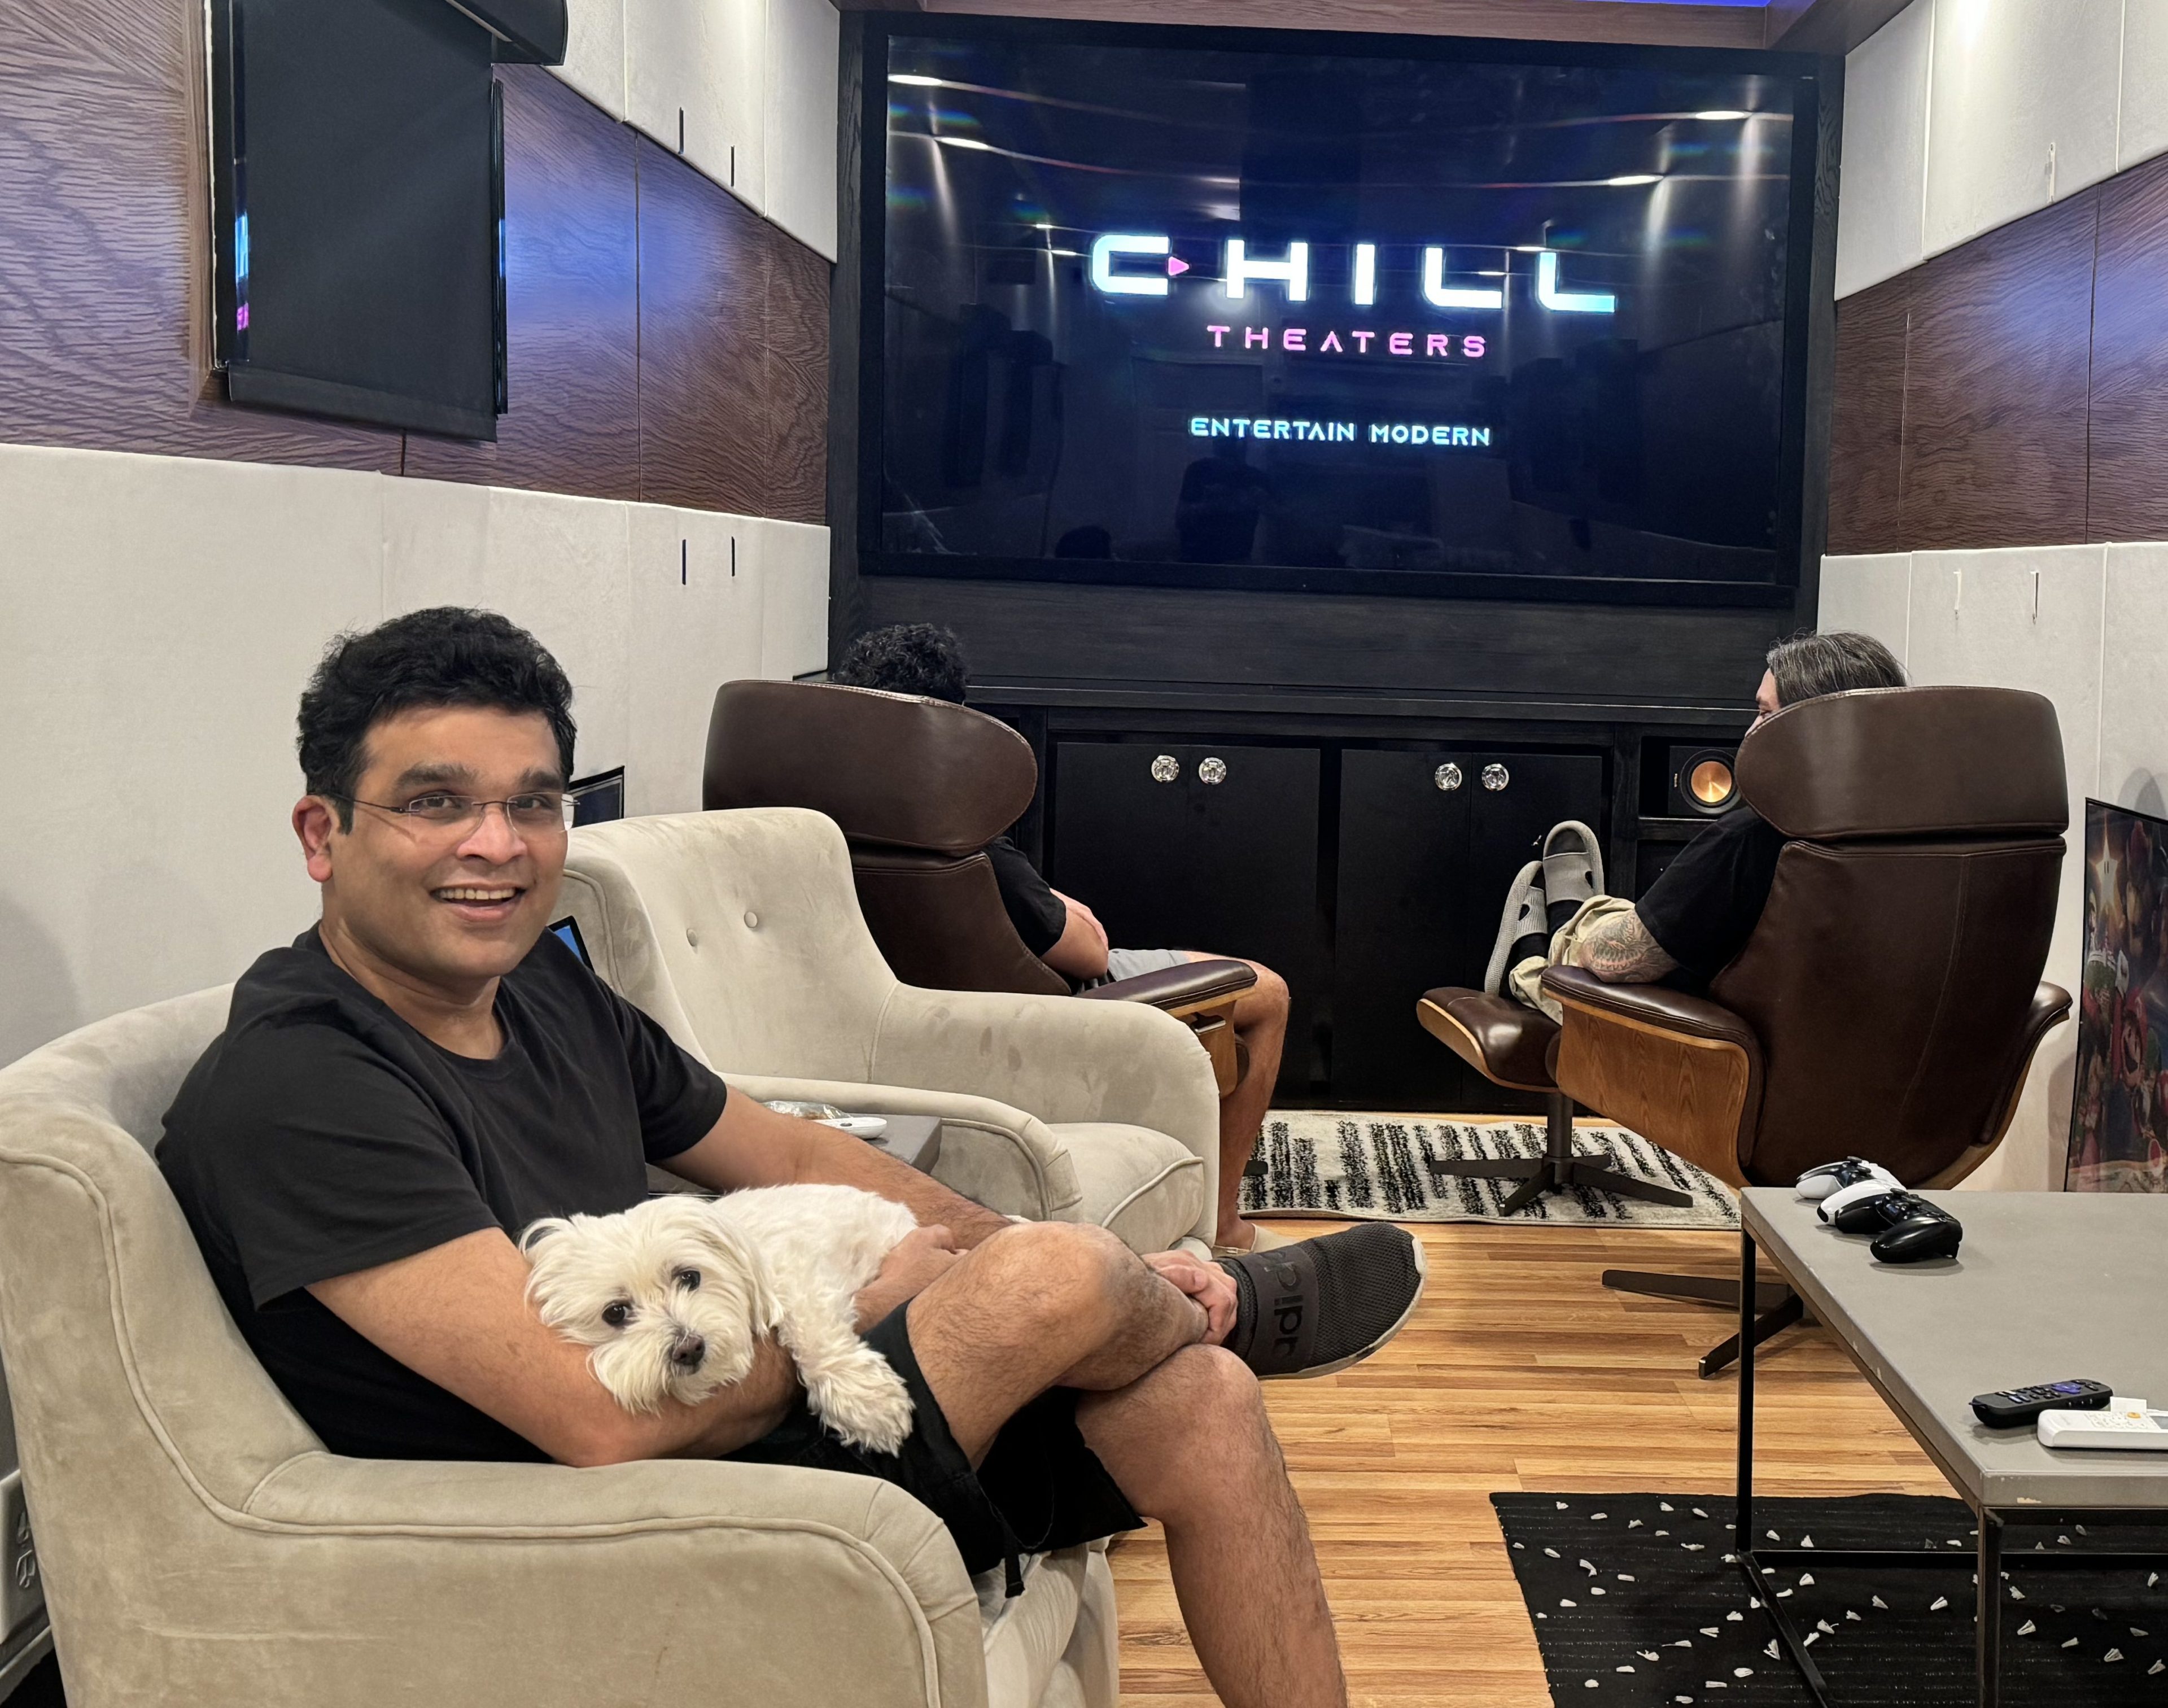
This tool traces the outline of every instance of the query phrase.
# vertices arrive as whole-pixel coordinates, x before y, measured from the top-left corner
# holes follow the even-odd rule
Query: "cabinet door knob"
[[[1432,774],[1436,787],[1442,791],[1450,792],[1460,789],[1464,781],[1464,774],[1458,764],[1448,763],[1437,767]]]
[[[1150,773],[1154,780],[1161,784],[1171,783],[1178,778],[1181,768],[1178,761],[1172,755],[1161,754],[1153,759],[1150,767]]]
[[[1480,774],[1482,784],[1485,790],[1494,792],[1503,791],[1510,784],[1510,774],[1504,765],[1494,763],[1485,766]]]
[[[1199,764],[1198,773],[1200,780],[1206,785],[1216,785],[1225,781],[1228,774],[1228,767],[1224,760],[1216,757],[1207,757]]]

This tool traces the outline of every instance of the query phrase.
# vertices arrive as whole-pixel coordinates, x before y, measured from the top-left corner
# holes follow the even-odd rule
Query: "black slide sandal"
[[[1390,1223],[1370,1222],[1262,1253],[1253,1252],[1218,1260],[1237,1284],[1237,1319],[1225,1344],[1262,1379],[1310,1378],[1333,1374],[1368,1357],[1393,1338],[1412,1314],[1423,1290],[1427,1269],[1420,1243],[1405,1230]]]

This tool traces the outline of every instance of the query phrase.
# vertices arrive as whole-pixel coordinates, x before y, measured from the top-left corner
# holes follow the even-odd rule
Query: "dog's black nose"
[[[671,1351],[671,1362],[687,1370],[697,1367],[704,1356],[705,1344],[702,1336],[688,1332],[679,1336],[673,1343]]]

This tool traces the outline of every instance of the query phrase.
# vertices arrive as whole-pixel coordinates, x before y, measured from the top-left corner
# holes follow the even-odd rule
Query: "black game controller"
[[[1876,1235],[1869,1248],[1875,1259],[1888,1264],[1908,1264],[1955,1255],[1963,1238],[1963,1228],[1957,1217],[1910,1191],[1894,1191],[1850,1205],[1839,1213],[1832,1224],[1842,1233]]]

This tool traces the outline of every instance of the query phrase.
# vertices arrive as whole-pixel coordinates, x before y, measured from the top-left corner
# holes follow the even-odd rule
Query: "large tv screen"
[[[867,572],[1352,590],[1784,603],[1798,582],[1820,62],[1789,56],[973,20],[873,24],[866,47],[862,290],[869,393],[860,419],[859,567]]]

